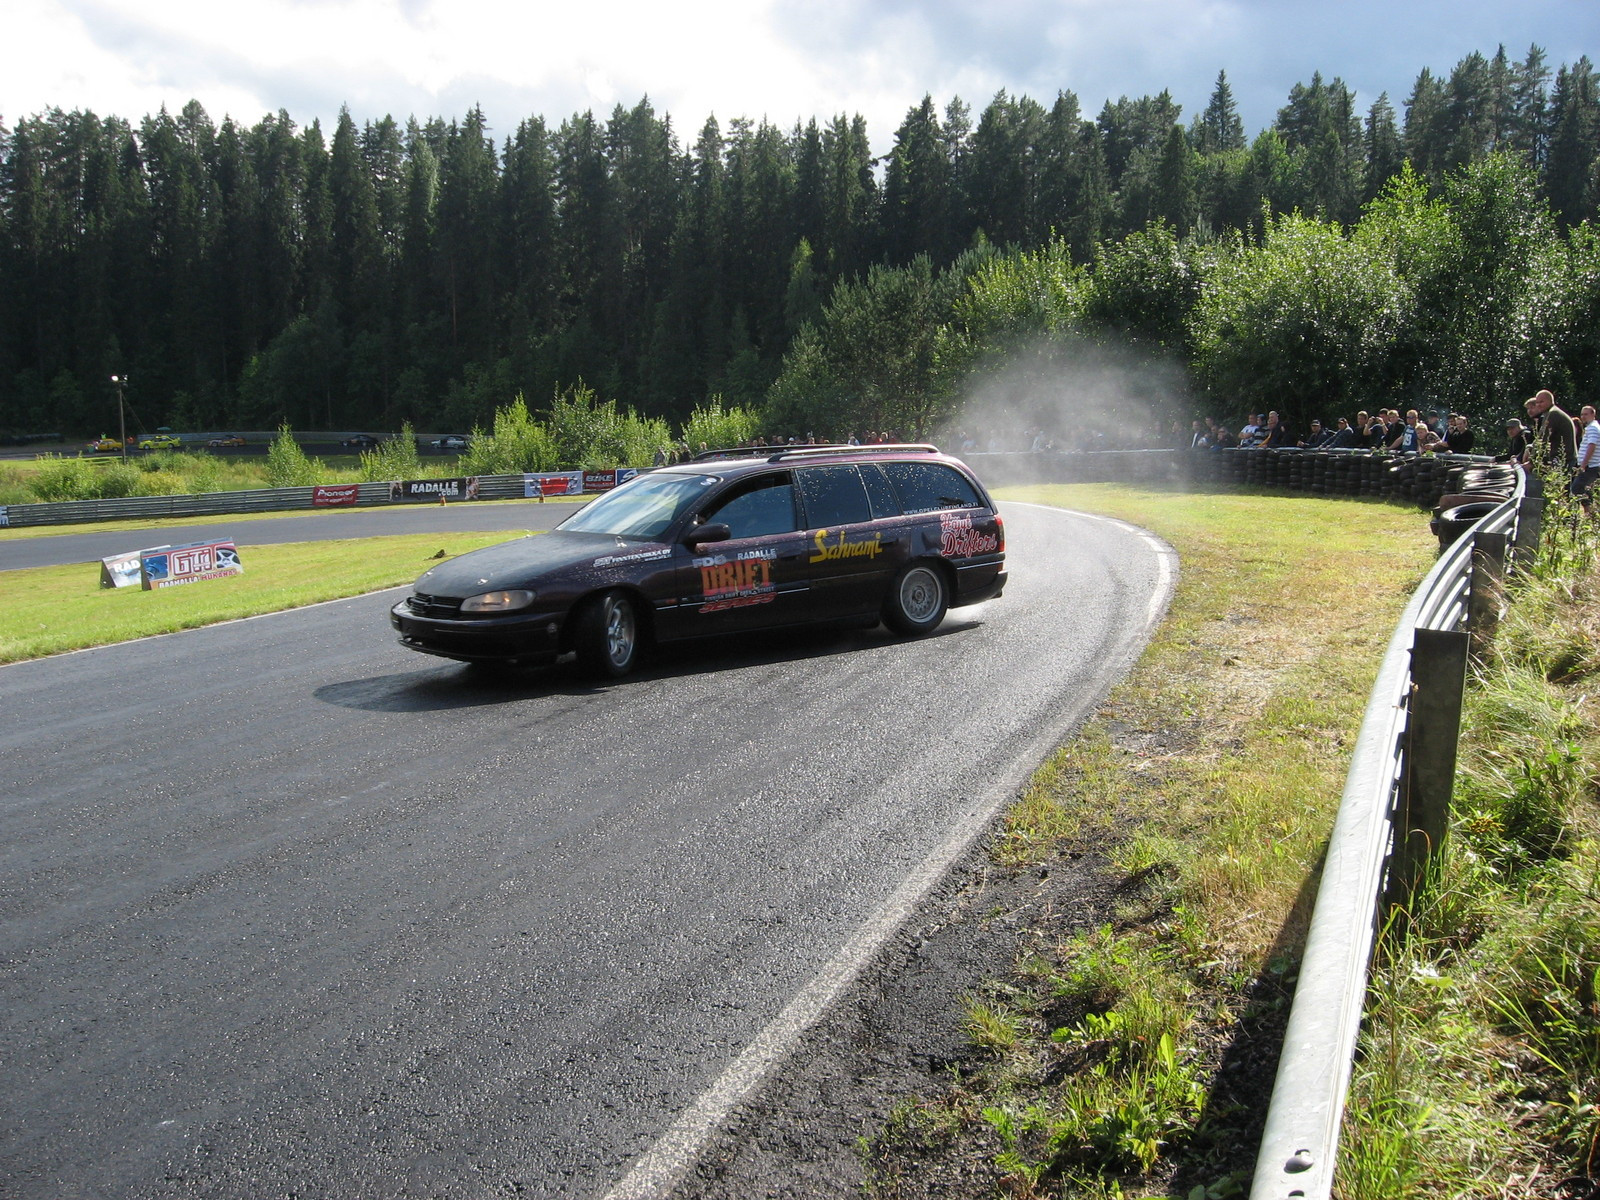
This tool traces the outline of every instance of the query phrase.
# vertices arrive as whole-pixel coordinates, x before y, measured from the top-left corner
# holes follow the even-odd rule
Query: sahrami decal
[[[875,558],[882,550],[882,533],[874,533],[871,538],[854,541],[848,541],[843,530],[839,530],[835,542],[828,544],[828,529],[819,529],[814,536],[816,552],[811,555],[808,561],[814,563],[857,557]]]
[[[997,551],[999,546],[998,534],[975,529],[969,516],[962,514],[947,513],[941,515],[941,556],[962,558]]]

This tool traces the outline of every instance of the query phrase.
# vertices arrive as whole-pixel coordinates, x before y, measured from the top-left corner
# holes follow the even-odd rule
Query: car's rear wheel
[[[945,573],[937,566],[923,561],[910,563],[896,576],[884,605],[883,620],[889,628],[904,635],[913,636],[927,633],[939,625],[948,610],[949,590]]]
[[[586,601],[577,615],[573,643],[580,665],[589,672],[611,677],[620,677],[632,670],[638,657],[640,642],[638,617],[633,601],[623,592],[611,591]]]

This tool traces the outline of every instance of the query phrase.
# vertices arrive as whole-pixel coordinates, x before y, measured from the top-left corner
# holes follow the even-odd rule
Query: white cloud
[[[1319,0],[1010,0],[1001,6],[969,0],[702,0],[673,6],[645,0],[549,5],[515,0],[239,0],[14,0],[0,54],[0,113],[9,121],[56,105],[135,119],[197,97],[216,120],[226,113],[247,124],[280,107],[301,123],[332,120],[344,103],[360,121],[384,115],[453,118],[482,102],[491,127],[503,133],[534,114],[555,125],[577,110],[631,106],[646,95],[688,140],[708,116],[766,118],[785,129],[797,120],[861,112],[880,152],[907,111],[929,93],[940,106],[958,94],[977,112],[1001,89],[1049,104],[1060,89],[1076,91],[1089,117],[1108,99],[1170,89],[1189,115],[1204,105],[1218,71],[1225,68],[1249,130],[1266,125],[1293,85],[1319,70],[1359,88],[1363,104],[1386,88],[1397,107],[1421,66],[1447,72],[1460,55],[1504,43],[1517,56],[1534,40],[1548,48],[1553,65],[1572,61],[1600,35],[1600,8],[1590,0],[1359,0],[1332,10]]]

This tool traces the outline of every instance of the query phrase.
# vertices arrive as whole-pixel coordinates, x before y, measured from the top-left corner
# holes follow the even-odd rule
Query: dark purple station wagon
[[[471,552],[427,571],[390,614],[403,646],[465,662],[536,664],[573,652],[594,673],[619,677],[632,669],[646,644],[811,623],[881,621],[903,636],[930,632],[949,609],[998,597],[1006,583],[1004,527],[995,504],[967,466],[930,445],[808,447],[752,456],[709,456],[642,474],[583,507],[552,531]]]

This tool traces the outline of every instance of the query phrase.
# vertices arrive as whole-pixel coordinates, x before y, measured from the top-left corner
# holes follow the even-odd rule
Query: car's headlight
[[[527,607],[532,604],[536,597],[536,593],[530,590],[515,589],[494,591],[470,597],[462,601],[461,608],[462,613],[494,613],[516,611]]]

